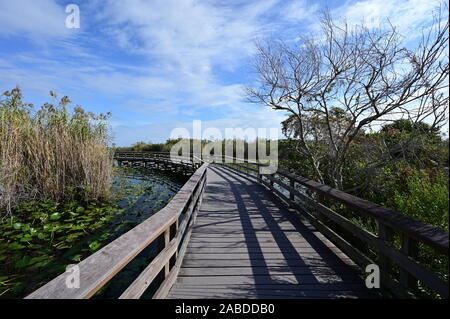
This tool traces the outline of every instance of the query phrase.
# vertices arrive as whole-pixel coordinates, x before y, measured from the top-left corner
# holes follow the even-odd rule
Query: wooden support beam
[[[290,185],[291,189],[295,189],[295,180],[291,179],[290,180]],[[294,201],[295,196],[293,192],[291,191],[288,192],[290,193],[289,196],[290,200],[293,201]]]
[[[380,271],[381,280],[382,284],[383,284],[390,275],[392,264],[391,266],[391,261],[387,258],[382,250],[378,250],[378,264]],[[394,233],[392,229],[382,223],[378,222],[379,231],[378,236],[381,240],[382,240],[387,244],[391,245],[394,237]]]
[[[405,234],[401,234],[401,251],[409,257],[415,260],[418,256],[418,242],[412,239]],[[408,290],[413,291],[417,291],[418,283],[417,279],[412,276],[407,272],[403,269],[400,269],[400,284]]]
[[[168,247],[170,240],[170,228],[168,228],[164,233],[164,247]],[[168,260],[164,268],[165,269],[164,274],[165,272],[165,277],[167,277],[170,271],[170,263]]]

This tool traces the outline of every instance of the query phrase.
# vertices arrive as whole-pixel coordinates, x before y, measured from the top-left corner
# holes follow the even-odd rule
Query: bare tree
[[[419,45],[413,50],[405,48],[401,35],[391,23],[375,28],[368,28],[362,25],[350,27],[347,22],[337,24],[326,11],[321,17],[321,33],[317,38],[303,37],[293,45],[278,41],[270,41],[257,45],[257,53],[254,66],[258,77],[258,85],[246,88],[248,102],[263,104],[290,114],[289,121],[284,123],[286,132],[297,141],[297,151],[312,163],[315,178],[322,182],[326,179],[341,190],[343,186],[343,166],[349,154],[349,147],[358,135],[366,129],[387,121],[397,119],[409,119],[416,122],[426,119],[432,128],[443,126],[447,119],[448,109],[448,21],[443,14],[445,10],[439,9],[434,17],[434,23],[423,31]],[[313,142],[318,139],[327,147],[325,153]],[[322,168],[325,162],[331,168],[325,177]]]

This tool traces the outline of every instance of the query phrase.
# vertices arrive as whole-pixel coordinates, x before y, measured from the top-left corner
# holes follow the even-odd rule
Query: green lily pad
[[[18,268],[23,268],[28,266],[29,264],[30,266],[30,262],[32,258],[29,256],[24,256],[23,258],[18,261],[17,261],[15,265],[17,269]]]
[[[26,246],[16,243],[10,243],[8,247],[13,250],[18,250],[26,248],[24,247]]]
[[[59,220],[61,218],[61,214],[59,213],[54,213],[50,215],[50,219],[53,220]]]
[[[85,211],[85,208],[81,206],[77,207],[76,211],[77,213],[81,213]]]
[[[89,246],[89,247],[91,251],[95,251],[102,246],[101,245],[99,242],[95,241],[94,241],[90,243]]]

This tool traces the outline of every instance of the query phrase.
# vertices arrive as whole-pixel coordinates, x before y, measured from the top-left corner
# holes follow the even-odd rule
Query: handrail
[[[433,248],[441,253],[449,255],[449,233],[438,228],[415,219],[409,216],[363,199],[358,197],[319,183],[301,176],[295,175],[288,171],[282,169],[278,169],[277,173],[290,179],[308,188],[328,197],[335,199],[359,211],[372,217],[397,230],[405,233],[417,240],[422,242]]]
[[[339,248],[363,268],[372,263],[377,263],[381,271],[381,283],[393,294],[400,297],[413,297],[417,289],[418,281],[423,283],[436,292],[443,298],[448,298],[448,283],[438,275],[427,268],[416,260],[419,253],[419,243],[429,246],[436,252],[448,256],[449,252],[449,233],[431,225],[424,223],[406,215],[309,179],[279,168],[275,174],[269,175],[260,174],[259,170],[240,163],[221,163],[226,167],[251,176],[271,190],[289,206],[308,219],[314,226],[331,240]],[[376,235],[362,228],[341,214],[324,205],[320,199],[309,196],[298,190],[297,184],[323,197],[335,200],[375,220],[378,224],[378,234]],[[357,238],[368,247],[374,247],[378,253],[377,261],[373,261],[369,256],[349,243],[349,236],[344,235],[341,230],[336,229],[335,225],[337,225],[350,235]],[[397,264],[400,269],[399,277],[394,275],[391,261]],[[400,240],[400,248],[395,247],[394,242],[396,233]],[[287,183],[277,176],[277,174],[287,179]],[[280,188],[285,190],[288,194],[281,192]],[[277,184],[279,188],[273,185]]]
[[[129,151],[115,151],[114,153],[114,157],[118,158],[122,157],[127,158],[127,157],[134,158],[162,158],[166,159],[175,157],[175,158],[179,159],[179,158],[191,160],[191,156],[188,157],[179,155],[174,156],[173,157],[171,153],[163,152],[151,152]]]
[[[164,296],[173,283],[172,278],[177,272],[187,246],[191,231],[202,196],[206,180],[207,162],[199,168],[166,206],[143,222],[84,260],[77,264],[79,276],[79,288],[70,288],[65,284],[71,273],[63,273],[45,285],[26,297],[26,299],[40,299],[44,298],[59,299],[73,299],[90,298],[116,274],[143,250],[162,235],[164,236],[164,247],[149,265],[120,297],[123,298],[139,298],[164,267],[165,279],[154,297],[160,298]],[[174,255],[177,262],[171,268],[170,261]],[[174,225],[176,234],[171,239],[171,229]]]
[[[238,158],[221,154],[223,155],[203,155],[203,157],[208,159],[212,157],[213,158],[218,158],[223,160],[221,161],[226,162],[224,159],[229,159],[233,161],[239,161],[241,162],[250,164],[255,165],[259,167],[265,167],[270,166],[270,164],[264,163],[262,163],[256,160],[251,160],[243,158]]]
[[[200,166],[198,161],[197,163],[193,155],[194,154],[189,154],[189,157],[186,156],[174,155],[171,153],[167,152],[127,151],[114,151],[113,158],[119,161],[136,161],[147,162],[164,163],[168,164],[172,163],[186,167],[190,170],[195,170]]]

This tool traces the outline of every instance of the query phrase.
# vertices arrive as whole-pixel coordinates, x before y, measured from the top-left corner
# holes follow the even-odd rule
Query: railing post
[[[170,239],[170,227],[168,227],[164,233],[164,247],[167,247],[169,245]],[[167,277],[169,275],[170,271],[170,261],[169,261],[165,264],[164,269],[165,277]]]
[[[387,257],[380,251],[377,252],[379,253],[378,260],[378,267],[379,265],[381,279],[389,276],[390,270],[390,263]],[[387,243],[391,243],[393,239],[393,232],[391,228],[387,226],[380,222],[378,222],[379,230],[379,238],[381,239]]]
[[[290,182],[290,186],[291,190],[289,192],[289,196],[290,200],[294,202],[295,197],[293,192],[291,191],[293,190],[295,186],[295,182],[294,179],[290,178],[289,177]]]
[[[414,240],[405,234],[403,232],[401,235],[401,251],[409,257],[413,258],[417,258],[418,254],[418,243]],[[400,271],[400,281],[401,285],[405,287],[408,290],[412,291],[416,291],[418,287],[418,283],[417,279],[410,275],[408,272],[401,268]]]
[[[176,220],[175,228],[175,232],[174,236],[176,237],[178,232],[179,226],[179,219]],[[178,246],[177,244],[177,248],[175,252],[175,261],[178,257]]]

